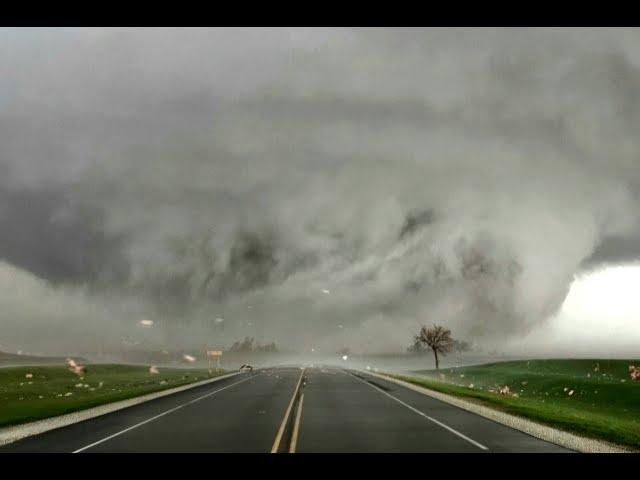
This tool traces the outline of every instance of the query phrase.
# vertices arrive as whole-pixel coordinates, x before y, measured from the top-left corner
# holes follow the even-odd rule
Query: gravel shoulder
[[[638,451],[628,447],[581,436],[538,423],[528,419],[514,415],[462,398],[442,393],[395,378],[391,375],[362,371],[366,374],[386,380],[452,405],[528,434],[535,437],[575,451],[586,453],[637,453]]]
[[[151,393],[82,410],[41,420],[18,425],[0,428],[0,445],[5,445],[30,436],[39,434],[100,416],[146,402],[194,388],[195,388],[229,378],[240,374],[238,371],[213,378]]]

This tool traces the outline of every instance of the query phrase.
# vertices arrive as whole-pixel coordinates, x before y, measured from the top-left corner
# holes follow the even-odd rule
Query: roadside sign
[[[223,351],[215,350],[206,350],[206,354],[209,359],[209,365],[211,369],[212,357],[216,357],[216,366],[219,370],[220,366],[220,360],[223,354]]]

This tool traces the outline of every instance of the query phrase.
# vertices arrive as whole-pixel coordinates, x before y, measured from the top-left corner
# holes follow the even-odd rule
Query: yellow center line
[[[302,392],[300,399],[297,410],[297,412],[293,429],[292,437],[289,450],[289,453],[295,453],[296,450],[300,424],[303,405],[304,395]]]
[[[289,418],[291,413],[292,408],[294,403],[301,384],[304,372],[304,367],[302,370],[297,384],[290,402],[286,411],[286,412],[276,436],[274,443],[271,450],[271,453],[277,453]]]

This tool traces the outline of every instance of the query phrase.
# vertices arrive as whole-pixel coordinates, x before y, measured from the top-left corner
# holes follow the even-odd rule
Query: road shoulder
[[[584,437],[535,422],[531,420],[504,412],[457,397],[432,390],[383,374],[360,370],[360,373],[385,380],[394,383],[470,412],[551,443],[576,451],[586,453],[626,453],[635,452],[633,449],[603,441]]]
[[[0,446],[12,443],[21,439],[63,427],[97,417],[143,403],[187,390],[199,387],[233,377],[240,374],[239,372],[233,372],[221,376],[165,390],[102,405],[95,407],[45,419],[18,425],[2,428],[0,430]]]

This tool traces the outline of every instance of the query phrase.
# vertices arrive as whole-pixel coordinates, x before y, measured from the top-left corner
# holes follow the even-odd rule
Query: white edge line
[[[200,381],[145,394],[114,402],[110,402],[93,407],[43,419],[7,427],[0,428],[0,446],[2,446],[30,437],[78,423],[160,398],[184,391],[211,384],[240,374],[237,372],[230,373]]]
[[[503,412],[489,406],[472,403],[462,398],[447,394],[394,377],[390,372],[384,374],[368,372],[360,372],[396,384],[464,410],[546,442],[580,453],[636,453],[640,451],[631,447],[586,437],[563,430],[516,415]]]
[[[378,387],[366,381],[350,372],[346,372],[361,382],[366,384],[383,394],[391,398],[405,407],[447,430],[472,444],[483,450],[489,450],[489,448],[470,438],[460,432],[445,424],[429,416],[424,413]]]
[[[248,380],[253,377],[248,377],[239,381],[218,389],[178,406],[157,415],[109,436],[83,447],[72,452],[73,453],[79,453],[92,447],[107,441],[111,439],[159,418],[182,408],[196,402],[236,385]]]

